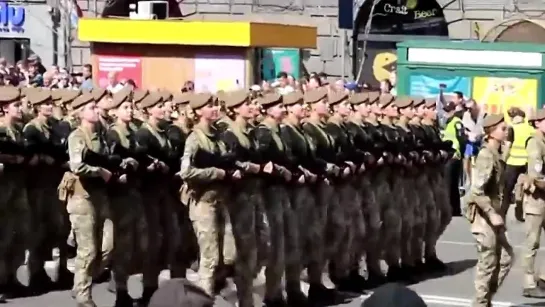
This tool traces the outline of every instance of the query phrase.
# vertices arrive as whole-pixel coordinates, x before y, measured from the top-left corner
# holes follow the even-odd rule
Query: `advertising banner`
[[[108,84],[108,74],[111,72],[117,72],[119,80],[126,79],[124,80],[132,79],[139,88],[142,82],[142,61],[140,57],[128,56],[112,56],[98,55],[98,83],[100,87],[106,87]]]
[[[528,114],[532,114],[537,107],[537,97],[538,83],[537,79],[504,78],[486,77],[475,77],[473,81],[473,97],[479,104],[483,106],[487,113],[504,113],[507,120],[507,110],[511,107],[519,107]]]
[[[289,75],[291,75],[297,80],[300,76],[300,66],[301,58],[299,49],[288,49],[268,48],[262,50],[262,80],[274,80],[279,72],[285,72]]]
[[[467,97],[471,92],[471,78],[467,77],[450,76],[428,75],[411,75],[409,79],[410,84],[409,87],[409,95],[422,96],[426,98],[435,97],[439,95],[441,86],[443,89],[443,93],[445,96],[452,95],[457,91],[461,92]]]
[[[214,93],[220,90],[227,91],[238,89],[245,86],[245,60],[243,56],[196,55],[194,60],[195,90],[198,92],[209,92]]]

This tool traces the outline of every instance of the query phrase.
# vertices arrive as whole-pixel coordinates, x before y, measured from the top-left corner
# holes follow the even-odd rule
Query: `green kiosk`
[[[487,113],[496,113],[505,112],[511,107],[515,106],[525,110],[528,114],[541,107],[545,88],[545,45],[521,43],[489,43],[469,41],[405,41],[397,45],[398,60],[397,67],[397,94],[430,97],[437,97],[441,90],[446,97],[458,91],[463,93],[466,98],[472,98],[485,108]]]

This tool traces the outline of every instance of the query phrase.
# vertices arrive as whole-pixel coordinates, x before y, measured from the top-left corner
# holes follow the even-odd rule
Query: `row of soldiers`
[[[0,202],[1,218],[0,294],[17,295],[20,287],[15,279],[16,269],[23,263],[25,250],[29,251],[30,290],[43,291],[49,280],[42,266],[53,246],[60,249],[59,283],[64,283],[72,277],[66,267],[66,237],[72,235],[77,244],[72,292],[79,306],[95,306],[91,293],[92,280],[111,265],[117,307],[132,306],[133,302],[127,290],[127,277],[140,271],[143,275],[143,295],[138,303],[145,307],[156,289],[161,268],[169,268],[173,277],[183,277],[191,263],[198,259],[198,284],[206,294],[213,295],[221,291],[227,277],[233,275],[240,307],[253,306],[252,283],[257,273],[264,267],[266,281],[264,305],[285,306],[284,289],[289,305],[335,302],[338,291],[360,291],[367,285],[392,280],[412,281],[420,273],[446,269],[435,253],[435,244],[452,217],[443,166],[453,155],[452,142],[442,140],[436,127],[435,101],[412,97],[397,97],[371,92],[351,95],[317,89],[305,93],[295,92],[283,96],[276,93],[265,93],[255,100],[245,91],[211,94],[151,92],[126,88],[111,96],[106,91],[98,89],[91,91],[33,89],[23,93],[18,88],[0,88],[0,102],[3,114],[0,129],[0,162],[2,166]],[[302,269],[306,269],[310,286],[308,297],[301,292],[300,279]],[[321,281],[326,264],[336,290],[326,288]],[[389,266],[385,275],[380,267],[381,259]]]

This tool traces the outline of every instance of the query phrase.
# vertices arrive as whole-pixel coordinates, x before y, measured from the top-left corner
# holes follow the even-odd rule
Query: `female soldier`
[[[230,266],[234,263],[236,251],[228,212],[226,207],[227,193],[228,188],[225,183],[224,179],[239,180],[243,174],[238,170],[233,172],[231,166],[228,170],[221,168],[225,164],[219,162],[224,158],[226,150],[225,145],[219,138],[217,131],[213,128],[212,123],[217,119],[218,109],[214,102],[213,96],[207,93],[191,95],[190,106],[198,119],[186,141],[180,169],[180,175],[187,187],[186,195],[181,195],[188,200],[189,216],[193,224],[193,228],[197,236],[200,256],[198,273],[199,277],[197,284],[209,295],[213,295],[218,292],[217,285],[223,280],[219,280],[223,263]],[[223,234],[223,238],[219,238],[219,234]]]
[[[501,203],[504,182],[503,178],[504,172],[504,167],[499,150],[502,142],[506,139],[506,126],[503,115],[492,114],[486,117],[483,122],[487,142],[478,154],[473,173],[474,177],[472,182],[466,210],[466,218],[471,222],[471,230],[477,243],[478,259],[476,270],[475,284],[476,294],[472,304],[473,307],[491,307],[492,298],[502,284],[512,265],[513,250],[506,236],[506,230],[504,222],[505,214],[501,209]]]
[[[285,110],[282,104],[282,96],[276,93],[269,93],[260,98],[260,103],[266,114],[264,120],[255,128],[255,135],[258,145],[257,150],[263,166],[263,172],[266,177],[264,184],[265,209],[270,228],[270,243],[269,260],[266,269],[266,284],[264,304],[268,306],[277,306],[284,303],[281,286],[281,281],[285,266],[286,253],[292,252],[285,250],[285,224],[284,217],[290,204],[290,200],[286,188],[286,182],[291,182],[292,175],[290,162],[287,158],[286,146],[281,137],[279,126],[285,114]]]

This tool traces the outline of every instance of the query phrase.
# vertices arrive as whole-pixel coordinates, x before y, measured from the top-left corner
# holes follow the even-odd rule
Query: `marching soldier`
[[[500,147],[506,136],[506,126],[503,115],[488,115],[484,120],[483,125],[487,139],[485,145],[479,152],[474,169],[474,177],[465,210],[466,217],[471,224],[471,231],[477,243],[478,259],[475,280],[476,293],[472,303],[472,307],[486,307],[491,306],[492,299],[512,267],[513,250],[506,236],[505,219],[505,214],[501,209],[501,202],[503,190],[503,183],[504,165],[501,159]]]
[[[78,307],[95,307],[91,292],[93,276],[102,273],[105,267],[109,263],[113,247],[113,227],[110,217],[110,209],[107,191],[107,185],[112,179],[112,172],[106,168],[109,164],[109,152],[104,139],[97,129],[99,118],[96,102],[91,94],[83,94],[72,103],[72,107],[76,112],[81,122],[68,138],[68,147],[70,172],[65,173],[58,190],[67,195],[67,209],[77,245],[77,253],[75,261],[74,282],[73,290]]]
[[[523,279],[523,296],[541,298],[545,297],[545,276],[542,270],[538,276],[535,271],[535,260],[540,244],[540,240],[543,224],[545,221],[545,199],[542,192],[545,188],[545,184],[543,166],[545,155],[545,110],[540,108],[530,122],[535,126],[536,130],[535,134],[526,142],[527,160],[528,164],[527,173],[527,188],[525,192],[524,205],[526,232],[525,248],[523,255],[524,281]],[[503,207],[503,213],[507,212],[508,207]],[[512,145],[520,146],[521,142],[516,142]],[[520,135],[522,130],[518,129],[516,130]]]

